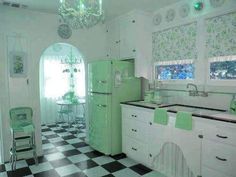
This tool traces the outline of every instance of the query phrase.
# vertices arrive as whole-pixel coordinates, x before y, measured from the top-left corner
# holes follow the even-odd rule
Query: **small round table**
[[[64,115],[66,115],[68,119],[69,128],[71,128],[72,121],[73,122],[77,123],[77,121],[85,120],[85,99],[78,99],[77,101],[73,102],[69,100],[59,100],[55,103],[60,106],[59,112],[58,110],[59,118],[60,118],[64,120]],[[83,116],[76,116],[78,111],[77,112],[78,106],[79,105],[81,105],[83,110]],[[75,113],[73,109],[74,106],[76,106],[75,109],[76,107]],[[56,123],[60,122],[57,119]]]

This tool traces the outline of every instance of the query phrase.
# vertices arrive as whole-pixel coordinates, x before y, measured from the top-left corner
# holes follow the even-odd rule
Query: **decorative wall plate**
[[[161,23],[162,19],[161,13],[160,15],[159,13],[157,14],[153,17],[153,24],[155,25],[159,25]]]
[[[58,34],[61,38],[66,39],[70,38],[72,34],[72,31],[70,27],[66,24],[61,24],[60,26],[59,24],[58,31],[57,29]]]
[[[169,9],[166,14],[165,18],[167,22],[170,22],[174,20],[175,16],[175,10],[173,9]]]
[[[181,7],[180,5],[179,12],[180,17],[185,18],[183,17],[187,17],[190,11],[190,7],[189,4],[185,3],[187,4],[183,4]]]
[[[219,7],[224,4],[225,0],[210,0],[210,2],[211,6],[215,8]]]

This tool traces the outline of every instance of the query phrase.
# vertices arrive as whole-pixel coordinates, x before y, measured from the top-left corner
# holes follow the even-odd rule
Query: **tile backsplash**
[[[234,94],[226,94],[208,93],[208,97],[194,96],[189,96],[189,92],[185,91],[169,91],[171,90],[166,91],[162,90],[163,91],[159,91],[161,96],[163,96],[163,102],[168,103],[172,103],[190,105],[204,107],[206,107],[218,109],[223,109],[228,110],[230,105],[230,101],[232,100],[232,95]]]

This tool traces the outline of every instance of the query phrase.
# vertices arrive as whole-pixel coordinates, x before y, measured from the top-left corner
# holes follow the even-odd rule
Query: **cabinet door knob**
[[[149,154],[150,157],[152,157],[152,154]]]
[[[219,134],[215,135],[219,138],[225,139],[229,138],[227,136],[217,135]]]
[[[227,161],[227,159],[221,158],[217,156],[216,155],[216,159],[220,160],[221,161]]]
[[[131,51],[136,52],[136,50],[134,49]]]
[[[152,125],[152,122],[149,122],[150,125]]]
[[[203,135],[199,135],[197,136],[201,139],[203,139]]]
[[[133,20],[132,19],[132,23],[135,23],[137,21]]]
[[[132,147],[132,150],[137,151],[137,149]]]

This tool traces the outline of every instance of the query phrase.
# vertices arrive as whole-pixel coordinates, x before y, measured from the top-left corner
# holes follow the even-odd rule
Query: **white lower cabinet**
[[[175,128],[175,113],[169,113],[169,118],[168,125],[161,125],[153,122],[154,116],[154,109],[143,108],[127,105],[122,105],[122,142],[123,152],[129,157],[145,165],[154,170],[161,172],[169,177],[236,177],[236,144],[235,140],[236,130],[234,124],[222,122],[223,121],[210,120],[197,117],[193,117],[193,129],[189,131]]]
[[[135,140],[129,137],[126,138],[127,142],[125,151],[128,156],[136,161],[146,165],[148,165],[147,151],[147,147],[146,144],[143,143]]]
[[[125,121],[125,125],[124,125],[126,128],[124,130],[125,135],[132,138],[144,143],[147,143],[147,123],[144,123],[139,121],[127,119]]]
[[[147,149],[148,139],[148,125],[151,119],[152,114],[153,113],[145,109],[141,109],[134,107],[130,109],[129,107],[122,107],[122,149],[125,154],[129,157],[135,160],[140,163],[144,164],[148,166],[148,153]]]
[[[148,145],[149,159],[149,163],[151,168],[169,176],[194,177],[200,176],[201,172],[201,143],[202,139],[199,138],[199,132],[195,130],[189,131],[184,130],[175,128],[173,122],[175,122],[175,118],[171,114],[169,117],[169,124],[166,126],[157,124],[151,121],[148,131],[148,141],[151,143]]]
[[[222,173],[229,176],[236,177],[236,147],[215,142],[210,140],[204,139],[203,143],[202,152],[202,160],[203,166],[210,167],[208,168],[214,169],[220,173]]]
[[[227,123],[221,124],[216,124],[212,123],[210,127],[211,128],[208,128],[205,134],[205,138],[211,140],[221,143],[231,145],[236,146],[236,138],[235,134],[236,130],[236,127],[228,126],[227,127]]]
[[[227,176],[223,173],[221,173],[213,169],[209,168],[205,166],[203,166],[202,171],[202,177],[230,177],[232,176]]]

